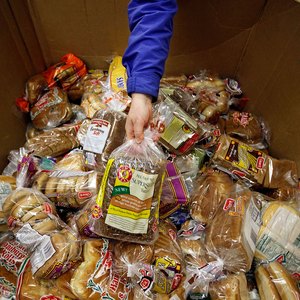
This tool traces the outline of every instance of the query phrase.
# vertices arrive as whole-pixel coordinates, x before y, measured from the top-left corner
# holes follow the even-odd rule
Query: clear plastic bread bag
[[[131,285],[127,280],[127,278],[120,275],[112,270],[113,264],[112,243],[107,239],[100,239],[85,240],[83,247],[83,260],[73,274],[71,280],[70,279],[71,290],[78,300],[95,299],[104,300],[108,299],[115,300],[132,299]]]
[[[97,199],[90,217],[90,224],[94,232],[98,235],[115,239],[140,243],[151,244],[156,240],[158,233],[158,212],[165,165],[166,161],[163,153],[149,137],[145,137],[143,141],[139,144],[134,140],[127,141],[112,153],[108,162],[105,170]]]
[[[195,220],[202,223],[207,224],[213,220],[220,205],[231,193],[234,185],[233,181],[230,176],[225,173],[215,170],[211,169],[207,169],[203,174],[199,176],[195,184],[195,188],[192,195],[190,204],[189,205],[191,217]]]
[[[5,233],[0,240],[0,290],[0,299],[7,300],[11,300],[16,299],[15,296],[17,290],[18,282],[18,275],[21,270],[28,259],[28,253],[25,247],[23,246],[17,241],[15,239],[11,233]]]
[[[56,205],[64,207],[82,208],[92,197],[97,195],[101,179],[100,175],[96,171],[84,172],[80,171],[72,170],[57,169],[50,172],[41,172],[35,179],[33,183],[33,188],[40,191],[44,194]]]
[[[262,211],[262,223],[258,233],[255,252],[255,260],[258,262],[266,262],[275,260],[282,263],[289,273],[295,278],[299,278],[300,270],[300,254],[298,241],[300,232],[300,215],[299,210],[289,203],[278,201],[274,201],[264,204]]]
[[[159,142],[170,152],[180,155],[184,154],[191,150],[199,139],[204,133],[198,124],[196,120],[187,113],[175,102],[167,95],[162,92],[163,101],[159,103],[154,107],[153,118],[151,122],[151,128],[156,131],[159,138]]]
[[[57,215],[55,207],[43,194],[36,190],[25,188],[19,188],[10,194],[6,199],[3,205],[3,211],[7,219],[9,229],[13,231],[18,241],[27,248],[31,255],[32,272],[38,278],[42,278],[49,279],[56,278],[67,271],[80,258],[81,248],[81,243],[76,234],[61,221]]]
[[[84,138],[83,145],[86,161],[87,166],[91,169],[95,169],[98,171],[103,173],[107,162],[111,153],[118,147],[123,143],[125,136],[125,129],[126,115],[123,111],[118,111],[115,106],[115,109],[109,108],[102,110],[96,112],[87,129]]]
[[[205,243],[208,250],[223,260],[224,264],[224,269],[230,272],[245,272],[249,271],[253,260],[257,235],[260,228],[261,221],[260,217],[261,207],[261,203],[249,189],[237,183],[234,187],[232,193],[220,203],[214,218],[207,228]]]
[[[241,272],[234,274],[227,274],[226,276],[222,277],[218,280],[211,282],[209,288],[209,295],[212,300],[226,300],[231,299],[250,300],[245,273]],[[272,298],[265,298],[268,299]]]
[[[79,141],[77,138],[77,132],[80,127],[80,123],[78,124],[74,124],[49,130],[48,130],[37,136],[31,138],[27,140],[24,147],[35,155],[40,157],[44,157],[48,156],[55,157],[65,154],[71,150],[80,146]]]
[[[264,120],[260,118],[249,112],[230,111],[228,115],[225,118],[225,130],[228,135],[235,137],[244,142],[258,149],[267,149],[270,143],[271,134],[270,129]]]

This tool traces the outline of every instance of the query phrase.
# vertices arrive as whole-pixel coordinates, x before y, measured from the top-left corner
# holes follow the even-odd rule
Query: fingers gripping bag
[[[216,213],[215,217],[209,225],[206,234],[205,243],[208,250],[222,259],[224,263],[224,269],[230,272],[245,272],[250,269],[254,255],[256,239],[260,226],[261,218],[260,220],[261,203],[253,194],[250,190],[241,185],[236,184],[232,192],[229,197],[222,201]]]
[[[166,161],[163,153],[150,138],[145,137],[141,144],[137,144],[134,139],[126,142],[112,153],[106,167],[101,184],[98,196],[90,218],[90,223],[92,230],[98,235],[119,240],[150,244],[156,240],[158,233],[157,229],[158,221],[158,212],[165,165]]]

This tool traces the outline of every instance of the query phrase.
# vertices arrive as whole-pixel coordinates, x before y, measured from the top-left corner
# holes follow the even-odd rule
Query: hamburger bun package
[[[98,235],[114,239],[138,243],[151,244],[157,239],[158,233],[158,213],[165,163],[165,157],[163,153],[150,138],[146,137],[139,145],[135,140],[130,140],[126,142],[112,153],[106,167],[101,184],[98,196],[89,219],[92,231]]]
[[[9,229],[13,231],[18,242],[22,244],[30,252],[30,256],[32,268],[32,272],[36,278],[52,279],[58,277],[67,271],[80,259],[81,249],[81,243],[76,234],[61,221],[56,212],[54,205],[40,192],[32,189],[24,188],[20,188],[11,193],[5,201],[3,206],[3,210],[7,219]]]

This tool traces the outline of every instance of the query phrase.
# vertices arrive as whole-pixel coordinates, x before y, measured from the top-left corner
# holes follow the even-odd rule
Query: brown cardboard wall
[[[2,1],[0,7],[0,64],[1,68],[0,77],[1,86],[0,99],[0,110],[1,114],[0,123],[0,142],[1,146],[0,151],[0,171],[5,166],[7,161],[6,159],[10,150],[18,148],[23,145],[25,138],[25,131],[26,125],[23,114],[18,111],[15,105],[15,98],[23,93],[24,84],[30,73],[33,70],[28,60],[26,60],[26,51],[23,46],[16,26],[13,25],[14,20],[12,15],[10,15],[10,9],[4,1]]]
[[[177,16],[175,17],[174,34],[171,45],[171,50],[167,65],[167,74],[192,73],[204,68],[208,68],[226,74],[233,74],[236,70],[240,58],[252,27],[260,19],[266,0],[256,0],[246,1],[232,0],[226,3],[221,0],[192,0],[186,1],[178,1],[179,8]],[[128,35],[127,8],[128,1],[124,0],[113,1],[97,0],[63,0],[49,0],[45,1],[31,0],[28,4],[38,37],[42,47],[44,56],[48,65],[54,63],[68,51],[74,52],[86,61],[90,67],[107,67],[105,60],[113,54],[123,54],[127,44]]]
[[[264,14],[261,20],[254,29],[238,73],[238,77],[241,81],[243,90],[250,96],[251,100],[249,108],[264,117],[269,124],[272,130],[272,141],[271,154],[280,158],[287,158],[296,160],[300,170],[300,136],[299,132],[300,124],[300,86],[299,82],[300,76],[300,5],[294,1],[280,0],[270,0],[267,6]]]

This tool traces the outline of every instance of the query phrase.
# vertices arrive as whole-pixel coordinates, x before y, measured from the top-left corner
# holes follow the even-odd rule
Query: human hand
[[[144,138],[144,129],[147,127],[152,116],[152,100],[151,96],[143,94],[137,93],[132,93],[132,99],[131,106],[128,114],[125,127],[128,140],[129,139],[135,139],[137,143],[141,143]]]

